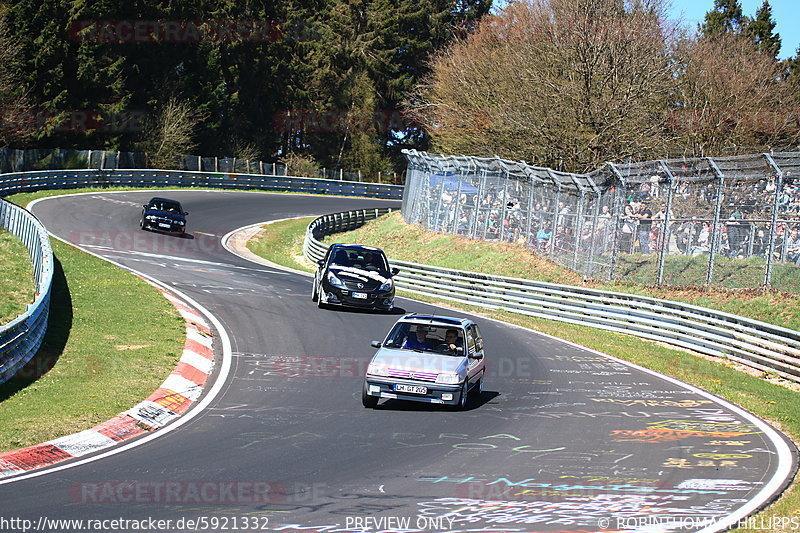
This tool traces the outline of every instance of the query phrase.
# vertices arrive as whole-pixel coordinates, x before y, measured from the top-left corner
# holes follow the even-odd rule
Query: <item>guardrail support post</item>
[[[764,153],[764,157],[775,172],[776,176],[776,184],[775,195],[773,199],[771,218],[771,225],[769,235],[769,239],[764,282],[764,286],[770,286],[771,282],[776,233],[780,194],[783,188],[783,171],[775,162],[770,154]]]
[[[661,248],[659,253],[657,285],[661,285],[663,282],[665,258],[668,253],[669,246],[669,242],[671,235],[669,231],[671,214],[671,207],[673,202],[675,181],[673,173],[664,160],[660,160],[659,164],[666,174],[668,179],[668,192],[665,216],[661,230]]]
[[[622,215],[624,208],[621,201],[625,194],[625,190],[627,186],[627,182],[617,167],[610,162],[605,163],[619,181],[622,195],[616,194],[614,198],[614,206],[613,213],[614,221],[612,225],[613,230],[611,251],[612,253],[610,262],[608,279],[613,281],[618,255],[618,248],[619,242],[618,237],[620,232],[621,226]]]
[[[719,225],[722,202],[724,194],[724,175],[711,157],[705,158],[718,178],[716,203],[715,208],[711,236],[711,240],[709,252],[709,258],[706,279],[706,285],[710,285],[713,279],[713,272],[716,253],[719,242],[721,229]]]

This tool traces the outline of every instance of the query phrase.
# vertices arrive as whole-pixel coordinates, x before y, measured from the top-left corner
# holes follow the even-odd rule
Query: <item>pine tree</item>
[[[743,14],[740,0],[715,0],[714,7],[706,14],[704,22],[698,27],[703,36],[712,38],[721,34],[730,33],[740,34],[747,23],[747,18]]]
[[[781,46],[781,38],[779,34],[774,32],[776,24],[772,17],[772,9],[769,0],[764,0],[763,4],[757,11],[754,18],[747,24],[745,33],[764,51],[770,54],[773,58],[777,59]]]

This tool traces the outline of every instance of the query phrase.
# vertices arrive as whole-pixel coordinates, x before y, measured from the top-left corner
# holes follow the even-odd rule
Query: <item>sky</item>
[[[775,31],[779,33],[782,40],[782,45],[779,56],[782,60],[795,55],[800,44],[800,0],[770,0],[772,11],[773,20],[777,23]],[[704,20],[705,14],[713,8],[714,0],[672,0],[674,18],[679,17],[693,29]],[[748,16],[753,17],[762,4],[764,0],[742,0],[743,13]]]
[[[795,55],[800,44],[800,0],[770,0],[773,14],[773,20],[777,23],[775,31],[779,33],[782,40],[782,45],[779,56],[782,60]],[[691,28],[696,29],[697,25],[704,20],[705,14],[713,8],[715,0],[671,0],[673,8],[673,18],[681,20]],[[744,15],[753,17],[756,11],[762,4],[764,0],[741,0]],[[495,0],[493,4],[495,10],[507,4],[508,0]]]

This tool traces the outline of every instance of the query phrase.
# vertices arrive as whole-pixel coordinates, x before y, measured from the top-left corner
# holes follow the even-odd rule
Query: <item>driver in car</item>
[[[459,354],[463,353],[463,348],[460,341],[458,331],[455,329],[448,329],[445,334],[445,341],[439,345],[438,349],[441,351],[453,354]]]

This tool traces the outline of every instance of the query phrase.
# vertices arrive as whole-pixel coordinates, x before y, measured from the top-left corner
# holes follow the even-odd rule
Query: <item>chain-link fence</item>
[[[645,284],[696,285],[716,284],[733,288],[769,286],[800,293],[800,152],[751,155],[713,159],[709,158],[654,161],[615,165],[610,163],[588,174],[570,174],[497,158],[449,157],[406,150],[408,165],[402,215],[410,223],[419,224],[430,230],[456,234],[475,239],[512,242],[527,247],[588,278],[626,281]]]
[[[53,149],[21,149],[1,148],[0,153],[0,173],[19,172],[41,170],[84,169],[146,169],[150,168],[146,153],[95,150]],[[296,176],[302,174],[302,170],[289,168],[286,164],[227,157],[207,157],[190,155],[179,157],[172,170],[266,175],[271,176]],[[366,176],[359,171],[354,172],[324,168],[317,171],[316,175],[308,176],[334,180],[399,184],[403,177],[390,173]]]

